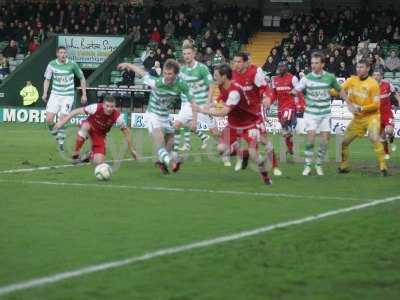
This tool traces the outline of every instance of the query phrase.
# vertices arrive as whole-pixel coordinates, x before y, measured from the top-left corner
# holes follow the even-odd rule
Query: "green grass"
[[[392,177],[379,177],[372,148],[366,140],[358,140],[352,147],[352,174],[340,176],[336,174],[335,143],[332,139],[329,163],[325,167],[326,177],[301,177],[302,164],[282,163],[281,168],[285,175],[274,179],[274,185],[269,187],[262,185],[257,173],[252,168],[235,174],[232,168],[224,168],[215,155],[194,155],[185,162],[180,173],[167,176],[161,175],[150,159],[136,162],[124,161],[116,170],[110,182],[99,182],[94,178],[92,166],[85,166],[6,174],[0,172],[0,287],[34,278],[76,269],[95,264],[132,257],[163,248],[186,244],[290,220],[400,194],[398,186],[398,173],[399,154],[394,151],[390,164]],[[384,205],[270,232],[256,236],[175,255],[161,257],[115,269],[87,275],[40,287],[3,295],[0,299],[180,299],[398,299],[400,294],[400,218],[400,203],[392,202]],[[60,156],[44,126],[17,124],[1,124],[0,171],[5,170],[67,164],[67,157]],[[122,136],[115,128],[110,136],[109,159],[120,159],[123,155]],[[145,130],[137,130],[133,134],[143,157],[151,156],[151,146]],[[68,129],[67,149],[72,148],[74,129]],[[192,136],[193,148],[192,153],[201,153],[198,141]],[[26,181],[66,183],[66,185],[49,185],[30,183]],[[187,189],[178,191],[155,190],[160,187]],[[248,194],[227,194],[222,191],[248,192]],[[87,186],[70,186],[68,183],[81,183]],[[279,152],[278,137],[274,139]]]

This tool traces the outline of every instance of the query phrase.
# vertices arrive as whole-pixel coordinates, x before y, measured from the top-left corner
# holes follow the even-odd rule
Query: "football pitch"
[[[69,128],[65,155],[60,154],[44,125],[8,124],[2,123],[0,129],[0,299],[33,300],[165,299],[171,300],[214,299],[263,300],[290,299],[400,299],[400,151],[393,152],[389,165],[391,177],[380,177],[372,147],[366,139],[358,140],[351,147],[352,173],[337,175],[335,138],[330,143],[330,160],[325,167],[325,177],[301,177],[302,163],[281,163],[282,177],[273,177],[273,186],[264,186],[254,167],[238,172],[224,166],[215,153],[215,149],[201,150],[198,139],[192,135],[192,149],[180,172],[166,176],[154,167],[151,144],[145,130],[133,130],[133,137],[142,158],[137,162],[129,159],[119,130],[113,129],[109,138],[108,157],[115,172],[109,182],[97,181],[90,165],[70,166],[68,156],[74,142],[75,128]],[[278,153],[280,144],[278,137],[274,137]]]

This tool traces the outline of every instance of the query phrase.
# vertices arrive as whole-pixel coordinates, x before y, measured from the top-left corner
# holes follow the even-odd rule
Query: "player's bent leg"
[[[344,134],[344,138],[341,145],[341,162],[339,167],[338,172],[344,174],[349,172],[349,147],[352,142],[357,138],[358,134],[351,126],[350,128],[351,123]]]
[[[153,146],[157,156],[156,166],[160,168],[161,172],[164,174],[168,174],[169,172],[167,167],[170,161],[170,159],[169,154],[165,146],[165,140],[164,135],[163,128],[159,127],[155,128],[153,127],[151,131],[151,135],[153,143]]]
[[[76,138],[75,145],[72,157],[72,164],[76,164],[84,162],[88,162],[90,157],[90,152],[88,155],[80,156],[81,149],[83,146],[85,142],[89,137],[90,126],[89,122],[88,122],[83,121],[80,125]]]

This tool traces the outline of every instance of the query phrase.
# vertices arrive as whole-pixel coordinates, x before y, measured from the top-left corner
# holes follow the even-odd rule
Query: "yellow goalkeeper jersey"
[[[362,80],[357,76],[351,76],[342,84],[342,88],[347,92],[348,96],[350,102],[357,105],[361,107],[362,111],[358,117],[368,116],[374,114],[379,114],[379,109],[380,105],[379,101],[380,97],[380,90],[379,85],[377,81],[371,77],[367,77],[366,79]]]

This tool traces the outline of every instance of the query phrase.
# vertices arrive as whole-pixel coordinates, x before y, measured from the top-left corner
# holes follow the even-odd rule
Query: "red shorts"
[[[106,135],[105,133],[93,130],[91,127],[89,131],[89,135],[91,142],[91,155],[97,154],[101,154],[105,155],[106,153]],[[87,120],[83,120],[80,125],[81,126],[85,123],[90,125],[90,124]]]
[[[256,124],[254,124],[254,126],[244,129],[232,128],[228,126],[225,127],[222,132],[220,140],[221,144],[229,145],[230,146],[241,139],[245,140],[247,143],[249,147],[253,147],[253,148],[257,147],[257,145],[260,139],[260,131]]]
[[[283,129],[287,130],[291,128],[295,128],[297,124],[297,121],[296,110],[292,108],[286,108],[279,111],[278,112],[278,119]]]
[[[383,132],[384,131],[386,126],[393,126],[394,128],[394,116],[392,112],[389,114],[381,114],[380,123],[381,121],[381,132]]]

